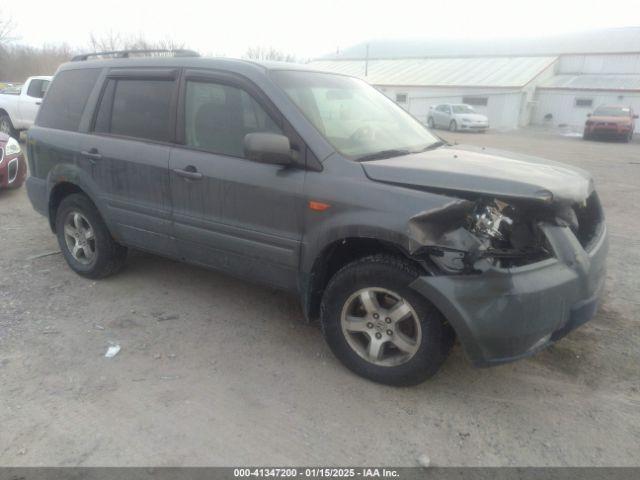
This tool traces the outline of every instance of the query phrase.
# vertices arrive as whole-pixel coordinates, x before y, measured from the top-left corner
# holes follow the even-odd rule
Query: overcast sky
[[[97,2],[85,0],[47,0],[3,1],[0,8],[3,16],[11,16],[16,26],[12,34],[19,42],[36,46],[64,42],[81,49],[87,46],[91,31],[98,36],[110,31],[126,36],[143,35],[147,40],[173,39],[205,54],[222,54],[233,57],[242,56],[250,46],[271,46],[302,59],[311,58],[373,38],[440,37],[460,38],[537,36],[596,28],[640,25],[640,0],[617,0],[609,3],[591,0],[456,0],[435,2],[396,0],[382,2],[354,0],[251,0],[206,1],[116,0]]]

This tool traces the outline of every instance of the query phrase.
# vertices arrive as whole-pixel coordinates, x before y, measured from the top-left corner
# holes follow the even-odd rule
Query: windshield
[[[451,108],[453,108],[453,113],[476,113],[476,112],[473,108],[468,105],[451,105]]]
[[[471,113],[475,113],[475,110],[470,106],[462,104],[458,105],[452,105],[453,113],[460,114]]]
[[[626,117],[630,116],[630,109],[622,107],[598,107],[594,112],[594,116],[607,116]]]
[[[317,129],[340,153],[355,159],[374,158],[376,153],[385,154],[389,157],[423,150],[438,143],[438,138],[429,133],[427,129],[400,107],[374,88],[362,81],[351,77],[313,72],[283,71],[273,71],[273,78]]]

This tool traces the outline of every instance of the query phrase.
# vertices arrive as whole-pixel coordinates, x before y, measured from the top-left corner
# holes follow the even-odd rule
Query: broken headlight
[[[430,258],[445,273],[470,273],[483,271],[490,267],[507,268],[533,263],[549,256],[545,238],[537,226],[538,216],[530,210],[525,210],[497,199],[480,199],[473,203],[472,209],[468,210],[461,225],[440,235],[437,246],[429,248]]]
[[[480,259],[485,259],[495,266],[504,268],[523,265],[540,260],[548,256],[544,237],[537,227],[535,216],[529,211],[524,212],[513,206],[500,200],[495,199],[490,201],[477,201],[467,220],[467,229],[479,240],[480,244],[477,249],[469,252],[469,261],[474,262]]]

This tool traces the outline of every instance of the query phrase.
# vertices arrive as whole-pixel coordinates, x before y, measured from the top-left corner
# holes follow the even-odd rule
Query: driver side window
[[[282,130],[256,101],[246,91],[226,84],[197,81],[187,81],[185,99],[185,137],[186,145],[202,150],[225,155],[240,157],[244,157],[244,136],[249,133],[265,132],[282,134]]]

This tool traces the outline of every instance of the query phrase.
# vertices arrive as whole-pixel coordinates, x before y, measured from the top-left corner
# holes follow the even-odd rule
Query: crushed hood
[[[477,147],[457,145],[444,147],[430,151],[386,159],[363,162],[362,166],[367,176],[372,180],[441,191],[466,192],[499,197],[529,199],[547,202],[583,202],[593,190],[593,182],[589,173],[581,169],[537,157]]]

